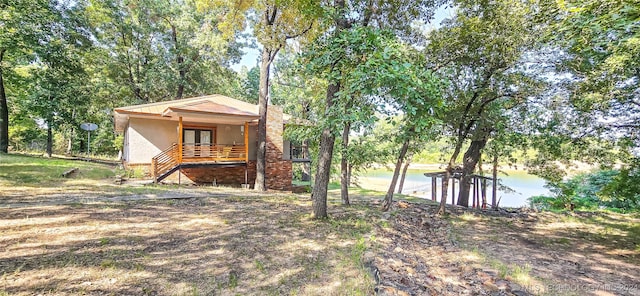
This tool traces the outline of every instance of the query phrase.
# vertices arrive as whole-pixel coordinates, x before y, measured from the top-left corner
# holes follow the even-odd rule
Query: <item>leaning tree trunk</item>
[[[464,136],[458,136],[456,144],[454,148],[454,151],[449,161],[442,180],[442,193],[438,213],[436,214],[441,215],[445,214],[446,209],[445,207],[447,200],[449,180],[450,180],[452,172],[454,168],[455,162],[461,150],[464,140]]]
[[[312,216],[316,219],[323,219],[328,217],[327,212],[327,195],[333,152],[335,137],[330,129],[325,128],[321,135],[320,142],[318,163],[316,172],[316,176],[312,193]],[[335,100],[340,89],[340,82],[329,84],[327,91],[326,99],[327,109],[328,111],[332,107]]]
[[[258,141],[256,163],[256,176],[254,189],[260,191],[265,191],[266,189],[265,177],[266,157],[266,128],[269,87],[269,77],[270,67],[272,60],[272,51],[265,46],[262,51],[260,70],[259,97],[259,112],[260,120],[259,118],[257,137],[258,135]]]
[[[487,142],[487,137],[482,138],[477,140],[473,140],[464,155],[463,160],[463,167],[460,185],[460,189],[458,198],[457,205],[467,207],[469,206],[469,201],[470,189],[472,178],[472,174],[478,162],[481,155],[482,150]]]
[[[484,167],[484,160],[482,155],[481,154],[479,161],[478,160],[479,175],[483,177],[480,183],[481,188],[481,192],[482,202],[480,206],[483,209],[485,209],[487,204],[486,180],[484,177],[485,177],[484,170],[483,165]]]
[[[404,142],[399,155],[391,182],[388,190],[385,196],[382,208],[382,211],[387,211],[390,209],[393,198],[394,191],[396,187],[397,181],[400,174],[400,170],[404,161],[409,145],[410,140],[407,138]]]
[[[6,51],[5,49],[0,49],[0,152],[4,153],[8,153],[9,138],[8,136],[9,120],[9,116],[7,100],[3,78],[3,74],[2,63],[4,55]]]
[[[341,197],[343,205],[350,205],[348,187],[349,187],[348,157],[349,131],[350,133],[350,123],[346,122],[343,129],[342,140],[342,148],[341,171]]]
[[[441,200],[439,206],[439,208],[437,214],[440,215],[444,215],[446,211],[446,203],[448,195],[447,193],[448,189],[449,181],[451,177],[452,166],[447,166],[444,175],[442,179],[442,189]]]
[[[403,169],[402,172],[398,189],[398,194],[401,194],[402,192],[406,176],[407,171],[409,166],[411,162],[411,156],[409,156],[406,161]]]

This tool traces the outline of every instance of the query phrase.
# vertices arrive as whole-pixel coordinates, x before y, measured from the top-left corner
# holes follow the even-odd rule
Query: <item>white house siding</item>
[[[123,138],[124,144],[123,142],[122,160],[126,161],[124,162],[128,162],[130,161],[129,156],[129,134],[130,133],[126,132],[124,134],[124,140]],[[128,129],[128,124],[127,127],[126,126],[125,131]]]
[[[178,130],[177,132],[178,123],[173,121],[136,118],[130,118],[127,130],[125,147],[130,151],[125,152],[128,158],[127,160],[129,164],[150,164],[152,158],[163,150],[178,142]]]

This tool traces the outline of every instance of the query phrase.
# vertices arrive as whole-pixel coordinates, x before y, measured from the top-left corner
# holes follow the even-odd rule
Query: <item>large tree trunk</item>
[[[72,154],[73,146],[73,140],[75,136],[75,128],[73,124],[72,124],[69,131],[69,135],[66,152],[66,155],[70,155]],[[76,115],[76,111],[77,110],[73,109],[72,114],[72,122],[75,122]]]
[[[343,129],[342,138],[342,147],[341,170],[341,197],[343,205],[350,205],[348,187],[349,187],[348,168],[348,147],[349,141],[350,123],[346,122]]]
[[[48,157],[51,157],[52,155],[52,147],[53,143],[52,132],[52,120],[50,119],[46,121],[47,127],[47,134],[46,153]]]
[[[133,72],[133,67],[129,51],[126,51],[126,59],[128,75],[128,79],[131,89],[138,100],[148,102],[148,98],[143,95],[141,90],[137,83],[137,79]],[[127,33],[124,28],[125,27],[120,27],[120,34],[122,39],[122,43],[123,47],[133,46],[133,42],[127,46],[127,37],[126,39]],[[138,75],[137,77],[139,78],[139,70],[136,74]],[[135,64],[139,67],[138,63]]]
[[[265,46],[262,51],[260,70],[259,97],[259,112],[260,120],[259,118],[257,137],[258,135],[258,141],[256,163],[256,176],[254,189],[260,191],[265,191],[266,189],[265,177],[266,157],[266,127],[268,102],[270,65],[271,65],[273,56],[272,51]]]
[[[396,187],[398,178],[399,177],[401,168],[408,149],[410,140],[407,138],[404,142],[401,149],[392,178],[391,183],[387,192],[385,196],[382,208],[382,211],[388,211],[390,208],[392,203],[394,191]]]
[[[398,189],[398,194],[401,194],[402,192],[406,176],[407,171],[409,166],[411,162],[411,156],[409,156],[406,161],[403,169],[402,172]]]
[[[463,159],[463,167],[460,185],[460,189],[458,198],[457,205],[467,207],[469,206],[469,200],[470,190],[472,178],[471,176],[473,173],[481,155],[482,150],[487,142],[487,137],[483,137],[480,139],[471,141],[471,144],[465,153]]]
[[[352,172],[353,164],[351,163],[348,164],[347,175],[347,183],[349,187],[351,184]]]
[[[306,161],[302,163],[302,181],[311,181],[311,163]],[[301,103],[303,107],[300,116],[301,119],[309,120],[310,104],[308,101],[304,100]],[[309,141],[310,140],[306,139],[302,141],[302,158],[307,160],[311,159],[309,149]]]
[[[180,99],[183,97],[185,85],[186,74],[186,70],[184,64],[184,58],[180,51],[177,36],[177,31],[176,26],[169,22],[172,32],[172,40],[174,43],[174,48],[176,56],[176,61],[179,74],[178,88],[176,94],[176,99]]]
[[[8,105],[7,100],[3,78],[3,74],[2,63],[4,55],[6,51],[5,49],[0,49],[0,152],[4,153],[8,153],[9,135],[8,137],[9,119]]]
[[[312,205],[313,211],[312,216],[316,219],[323,219],[328,217],[327,212],[327,195],[333,151],[335,141],[335,137],[330,129],[325,128],[322,133],[320,141],[319,156],[315,181],[312,193]],[[336,34],[350,26],[349,21],[344,14],[344,8],[347,6],[345,0],[336,0],[334,6],[340,15],[335,19],[336,23]],[[328,112],[337,98],[337,93],[340,91],[341,85],[337,80],[328,84],[326,98],[326,106]]]
[[[312,216],[316,219],[323,219],[328,217],[327,212],[327,193],[330,176],[331,165],[335,140],[335,137],[330,129],[325,128],[321,134],[319,152],[319,156],[314,185],[312,193]],[[340,82],[329,84],[327,91],[326,101],[327,113],[332,106],[340,89]]]
[[[74,133],[74,129],[72,128],[70,132],[67,144],[67,148],[65,153],[66,155],[70,155],[72,154],[73,142]]]

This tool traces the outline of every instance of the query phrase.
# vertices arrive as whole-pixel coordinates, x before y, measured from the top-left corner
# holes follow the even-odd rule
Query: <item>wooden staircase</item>
[[[179,169],[180,165],[179,158],[179,153],[180,153],[178,144],[174,143],[169,147],[161,152],[157,155],[152,158],[152,166],[154,182],[157,183],[161,181],[170,175],[174,172]]]

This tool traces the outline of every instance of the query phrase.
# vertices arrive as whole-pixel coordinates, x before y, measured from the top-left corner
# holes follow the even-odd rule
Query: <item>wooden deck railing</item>
[[[218,145],[184,144],[183,147],[183,162],[200,161],[246,161],[246,150],[244,145]]]
[[[248,161],[247,152],[245,145],[212,145],[190,144],[183,144],[182,151],[182,163],[211,162]],[[155,182],[164,174],[170,171],[180,164],[180,149],[179,145],[174,143],[171,146],[152,158],[152,163],[153,177]]]
[[[152,165],[154,181],[157,181],[158,177],[164,173],[169,171],[179,164],[178,156],[179,152],[178,145],[174,143],[171,146],[152,158]]]

